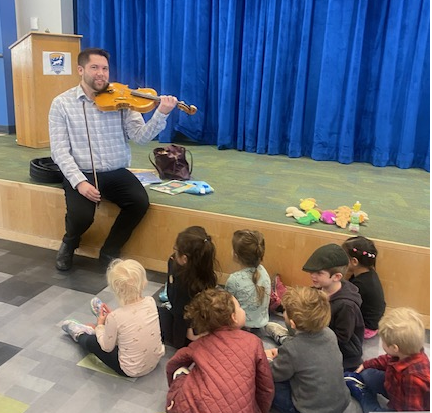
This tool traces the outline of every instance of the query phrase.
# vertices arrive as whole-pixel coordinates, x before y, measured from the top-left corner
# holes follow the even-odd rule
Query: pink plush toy
[[[321,213],[320,221],[321,221],[326,224],[336,224],[336,213],[332,210],[326,210]]]

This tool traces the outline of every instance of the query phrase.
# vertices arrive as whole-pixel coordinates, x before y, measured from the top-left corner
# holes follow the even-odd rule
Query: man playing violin
[[[49,114],[49,128],[51,152],[52,159],[59,167],[64,176],[63,184],[66,202],[66,214],[65,221],[66,231],[56,258],[56,269],[66,271],[71,268],[75,249],[79,246],[81,236],[93,223],[96,206],[102,197],[120,206],[120,211],[100,251],[99,260],[105,267],[113,259],[120,256],[121,249],[145,214],[149,206],[147,191],[134,175],[126,168],[130,166],[131,152],[128,141],[132,140],[139,144],[145,144],[157,136],[166,126],[166,119],[171,111],[177,106],[177,98],[172,96],[160,96],[160,103],[150,120],[146,123],[139,112],[128,109],[109,112],[99,110],[94,103],[95,96],[107,87],[109,80],[109,53],[102,49],[90,48],[82,51],[78,56],[78,72],[81,77],[80,84],[54,98]]]

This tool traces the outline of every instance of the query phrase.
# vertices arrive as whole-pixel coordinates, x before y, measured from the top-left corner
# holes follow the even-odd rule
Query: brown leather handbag
[[[153,155],[154,159],[153,160],[150,153],[149,155],[149,159],[158,172],[161,179],[180,180],[190,180],[193,167],[193,157],[191,152],[182,146],[171,144],[162,148],[155,148],[153,151]],[[186,158],[186,152],[188,152],[190,157],[190,166]]]

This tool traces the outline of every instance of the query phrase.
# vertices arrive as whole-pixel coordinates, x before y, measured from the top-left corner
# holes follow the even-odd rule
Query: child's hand
[[[272,348],[274,349],[269,349],[265,350],[265,355],[266,353],[267,358],[273,360],[276,356],[277,358],[278,353],[278,349],[276,348]]]
[[[361,373],[364,369],[364,365],[362,364],[354,371],[357,373]]]
[[[103,303],[101,306],[101,313],[106,315],[110,313],[111,311],[107,304]]]
[[[108,304],[103,303],[101,306],[100,310],[99,315],[97,318],[97,325],[104,325],[106,320],[107,315],[111,312],[110,308],[106,305]]]
[[[101,311],[98,318],[97,319],[97,325],[104,325],[106,321],[106,319],[107,315],[109,314],[104,311]]]

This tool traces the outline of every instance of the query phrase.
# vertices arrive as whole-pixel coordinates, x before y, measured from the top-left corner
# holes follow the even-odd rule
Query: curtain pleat
[[[170,94],[198,107],[198,112],[192,117],[176,109],[168,119],[168,126],[159,136],[160,142],[171,142],[179,132],[198,142],[215,145],[219,148],[293,157],[307,156],[317,160],[330,160],[348,164],[354,162],[367,162],[377,166],[395,165],[401,168],[418,167],[430,171],[430,124],[429,0],[383,0],[378,2],[371,0],[145,0],[77,0],[77,33],[83,35],[82,47],[105,47],[111,54],[110,76],[112,81],[128,84],[130,88],[153,87],[160,94]]]

